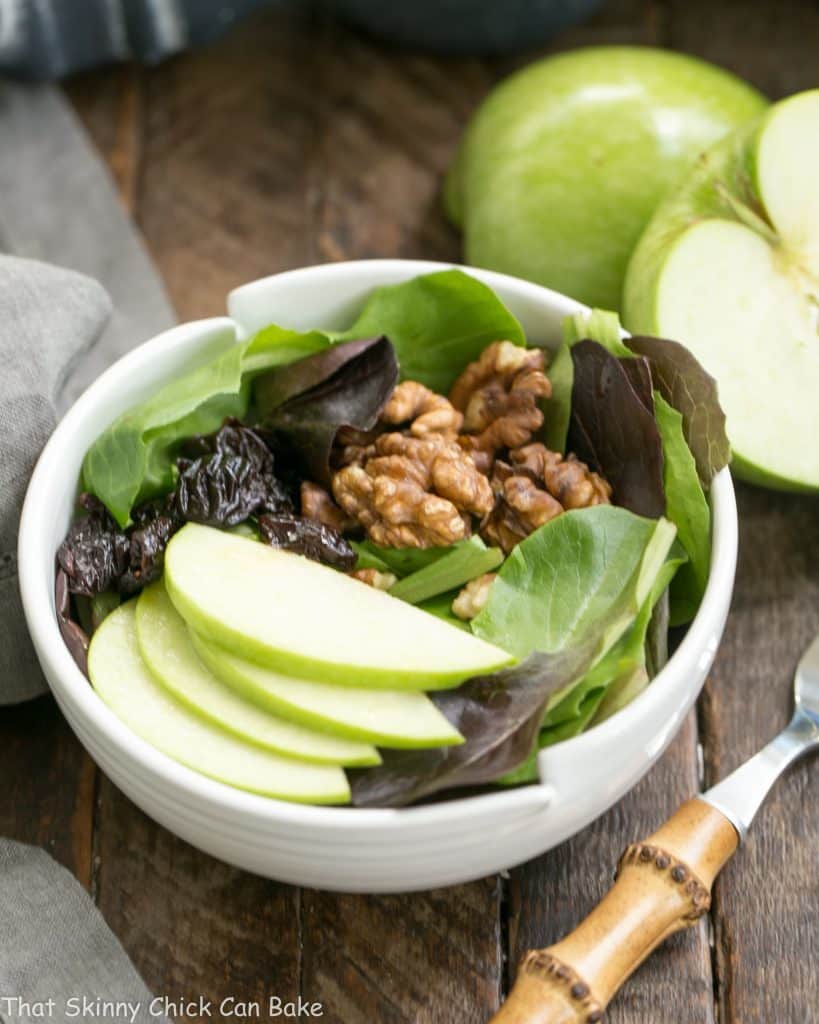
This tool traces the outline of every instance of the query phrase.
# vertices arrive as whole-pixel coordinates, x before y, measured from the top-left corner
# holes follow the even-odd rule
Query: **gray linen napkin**
[[[66,400],[65,382],[70,381],[71,397],[118,355],[173,322],[172,310],[146,252],[120,207],[112,185],[70,110],[56,91],[0,85],[0,248],[18,255],[0,256],[0,705],[16,703],[44,692],[46,687],[26,631],[18,596],[15,552],[21,502],[32,467]],[[34,1020],[101,1022],[162,1022],[165,1016],[152,1013],[152,997],[82,887],[44,852],[0,838],[0,1020],[6,1024],[31,1024]],[[44,258],[73,269],[63,269],[20,256]],[[106,287],[76,271],[92,272]]]
[[[65,1021],[100,1022],[119,1024],[162,1024],[165,1018],[119,944],[80,885],[45,852],[0,839],[0,1019],[7,1024],[28,1024],[43,1019],[59,1024]]]
[[[0,704],[17,703],[43,693],[45,684],[25,627],[18,589],[15,552],[21,505],[34,462],[57,422],[57,397],[66,376],[81,355],[97,340],[110,314],[110,300],[102,287],[88,277],[31,260],[0,255],[0,436],[4,453],[0,466]]]

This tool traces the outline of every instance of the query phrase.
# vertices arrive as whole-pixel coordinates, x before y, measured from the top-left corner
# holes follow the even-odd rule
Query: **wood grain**
[[[67,83],[66,92],[100,153],[108,165],[124,206],[133,215],[137,206],[141,157],[145,73],[137,66],[128,65],[112,69],[102,74],[98,72],[79,75]]]
[[[185,1020],[222,1023],[231,1019],[228,1009],[218,1009],[224,999],[260,1002],[265,1012],[255,1019],[268,1020],[268,999],[275,994],[286,1002],[299,997],[299,895],[297,889],[264,880],[225,865],[181,841],[139,812],[106,778],[101,785],[96,852],[96,888],[99,907],[153,992],[173,1000],[204,998],[213,1003],[209,1014],[183,1014]]]
[[[3,794],[0,800],[0,836],[42,846],[73,873],[86,888],[90,888],[95,769],[49,695],[19,706],[0,709],[0,778],[3,782]]]
[[[325,1019],[335,1024],[480,1024],[499,1006],[502,969],[500,918],[501,882],[496,877],[478,883],[426,893],[389,897],[340,896],[306,890],[303,894],[304,916],[303,993],[323,1003]]]
[[[147,78],[144,104],[143,163],[138,219],[182,320],[224,314],[227,291],[239,284],[283,269],[316,262],[314,154],[319,143],[316,75],[323,54],[315,42],[312,21],[282,13],[272,17],[251,19],[216,47],[194,53],[162,66]]]
[[[441,181],[475,97],[491,85],[492,73],[475,61],[442,62],[383,50],[339,27],[328,30],[330,48],[322,61],[321,88],[322,132],[316,159],[318,185],[316,219],[318,254],[321,260],[377,257],[405,257],[458,260],[459,237],[445,221],[440,208]]]
[[[817,53],[819,46],[819,6],[811,0],[720,0],[719,5],[707,0],[666,0],[664,16],[666,44],[719,64],[751,82],[773,99],[818,86]]]
[[[819,504],[815,499],[769,494],[747,486],[739,486],[740,556],[732,614],[701,708],[708,782],[717,781],[771,739],[790,717],[792,706],[791,680],[800,653],[819,630]],[[799,1023],[819,1020],[816,992],[816,911],[819,888],[817,865],[819,822],[816,812],[816,759],[795,765],[779,783],[754,824],[749,839],[718,881],[714,900],[719,979],[718,998],[724,1022],[777,1021]]]

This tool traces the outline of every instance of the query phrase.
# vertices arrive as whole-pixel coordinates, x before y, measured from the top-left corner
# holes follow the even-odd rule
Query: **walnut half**
[[[404,425],[413,436],[422,437],[432,434],[439,434],[453,439],[459,432],[464,418],[443,395],[438,394],[419,382],[408,380],[398,384],[380,415],[381,421],[394,427]]]
[[[360,523],[374,542],[387,546],[424,548],[449,545],[470,535],[472,515],[483,517],[492,507],[494,500],[489,482],[476,468],[470,457],[454,442],[439,434],[418,438],[395,432],[381,435],[369,449],[361,462],[343,467],[333,477],[333,494],[341,508]]]
[[[564,458],[561,454],[549,450],[543,444],[534,443],[510,452],[510,459],[517,472],[524,468],[545,485],[550,494],[560,502],[564,509],[574,509],[610,503],[612,489],[608,482],[571,453]]]
[[[498,546],[507,554],[522,540],[536,529],[567,510],[610,503],[611,488],[604,479],[571,454],[565,457],[546,448],[543,444],[535,443],[509,452],[510,462],[496,461],[492,478],[496,499],[493,509],[481,524],[481,536],[488,542]]]
[[[502,449],[515,448],[527,443],[543,423],[543,414],[539,404],[541,399],[550,397],[551,385],[544,371],[545,357],[541,350],[524,348],[509,341],[497,341],[488,346],[477,361],[470,364],[456,380],[450,392],[450,401],[455,408],[463,413],[463,435],[460,442],[466,449],[476,453],[476,460],[481,467],[488,470],[495,453]]]

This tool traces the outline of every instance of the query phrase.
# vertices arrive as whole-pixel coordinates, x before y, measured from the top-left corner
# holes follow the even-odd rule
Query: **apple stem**
[[[743,224],[761,235],[772,245],[779,246],[780,242],[779,237],[772,227],[758,214],[729,191],[723,183],[717,183],[716,190],[720,196],[730,207],[732,211]]]

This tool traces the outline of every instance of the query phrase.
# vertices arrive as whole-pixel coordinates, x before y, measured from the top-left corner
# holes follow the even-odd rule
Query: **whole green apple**
[[[619,310],[627,260],[651,214],[668,189],[703,149],[764,110],[767,101],[751,87],[723,70],[688,56],[648,48],[609,47],[583,49],[538,61],[501,83],[482,104],[467,130],[445,186],[445,202],[450,219],[463,228],[466,262],[527,278],[567,294],[590,305]]]
[[[685,343],[717,380],[734,454],[732,465],[737,474],[753,482],[785,490],[819,491],[819,89],[778,102],[759,118],[703,154],[683,184],[657,210],[635,250],[628,269],[624,294],[624,322],[632,332],[665,335]]]

